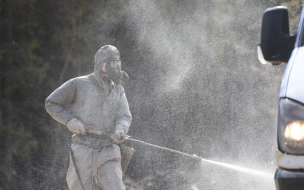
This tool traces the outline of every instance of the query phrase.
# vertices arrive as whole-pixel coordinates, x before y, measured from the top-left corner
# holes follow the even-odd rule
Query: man
[[[92,74],[71,79],[58,88],[46,99],[45,106],[47,111],[54,119],[63,124],[73,133],[71,149],[70,164],[67,175],[67,181],[69,188],[73,190],[84,189],[89,190],[93,189],[112,190],[124,190],[125,188],[122,180],[121,157],[119,144],[126,137],[132,118],[129,108],[124,89],[121,84],[129,79],[127,74],[121,70],[120,54],[116,47],[109,45],[105,45],[98,50],[95,56],[95,68]]]

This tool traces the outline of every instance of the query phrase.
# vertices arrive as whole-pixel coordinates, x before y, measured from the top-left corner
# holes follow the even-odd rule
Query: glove
[[[119,144],[125,141],[126,139],[126,135],[124,131],[124,130],[119,129],[121,130],[116,130],[112,136],[113,137],[111,137],[116,144]]]
[[[86,133],[85,126],[77,119],[75,118],[71,120],[67,123],[67,127],[72,133],[76,134],[80,134],[85,135]]]

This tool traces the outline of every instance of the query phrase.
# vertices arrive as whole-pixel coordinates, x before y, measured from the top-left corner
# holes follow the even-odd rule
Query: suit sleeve
[[[132,116],[130,112],[128,103],[124,89],[122,87],[122,93],[121,93],[119,105],[118,112],[115,123],[116,129],[116,130],[120,130],[120,129],[124,130],[125,134],[127,134],[132,121]]]
[[[68,124],[66,123],[75,117],[69,113],[67,108],[69,104],[73,101],[77,92],[77,86],[74,81],[75,80],[71,79],[55,90],[54,92],[49,95],[45,101],[45,106],[46,110],[51,116],[53,118],[57,121],[65,125]]]

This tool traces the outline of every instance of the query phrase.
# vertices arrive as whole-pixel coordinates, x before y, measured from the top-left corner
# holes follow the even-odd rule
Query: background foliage
[[[0,98],[0,189],[66,189],[65,177],[69,160],[68,154],[71,134],[65,127],[53,121],[44,109],[44,100],[51,92],[68,79],[78,76],[88,74],[93,71],[93,57],[98,48],[106,44],[116,45],[121,52],[123,68],[130,76],[130,82],[125,88],[134,120],[129,134],[137,139],[212,159],[250,162],[268,166],[274,159],[275,141],[275,122],[277,98],[280,82],[285,66],[270,67],[260,65],[257,60],[256,49],[259,39],[261,20],[264,10],[268,7],[282,4],[289,7],[291,20],[291,30],[295,32],[301,8],[301,2],[296,0],[285,1],[279,0],[258,1],[240,0],[235,1],[223,0],[200,1],[192,0],[188,1],[172,0],[162,2],[156,1],[116,0],[71,0],[67,1],[55,0],[51,1],[33,0],[0,0]],[[155,187],[145,186],[143,179],[149,175],[156,175],[155,171],[184,169],[192,164],[182,158],[139,145],[134,145],[137,150],[129,169],[127,175],[148,189],[177,189],[178,183],[165,179]]]

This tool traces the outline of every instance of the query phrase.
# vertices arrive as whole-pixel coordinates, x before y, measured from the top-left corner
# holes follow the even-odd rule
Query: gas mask
[[[119,61],[107,61],[105,67],[105,74],[109,75],[108,76],[115,84],[120,85],[124,85],[128,82],[129,78],[128,74],[126,72],[122,71],[121,70],[121,62]]]

